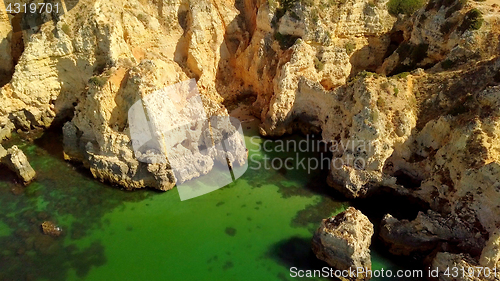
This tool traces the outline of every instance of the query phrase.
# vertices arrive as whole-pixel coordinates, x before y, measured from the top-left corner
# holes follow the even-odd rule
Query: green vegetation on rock
[[[460,28],[461,31],[464,32],[467,30],[479,30],[481,27],[484,21],[483,15],[482,14],[478,9],[474,8],[474,9],[470,10],[465,16],[464,20],[461,25]]]
[[[396,96],[397,97],[399,93],[399,89],[400,88],[394,87],[393,92],[394,90],[394,96]]]
[[[396,75],[397,78],[401,78],[403,79],[407,77],[410,73],[408,72],[403,72]]]
[[[345,48],[348,55],[352,54],[355,49],[356,49],[356,45],[350,42],[349,42],[345,44]]]
[[[316,57],[314,60],[314,64],[317,71],[322,71],[324,68],[324,63]]]
[[[64,33],[69,36],[71,35],[71,30],[68,24],[64,23],[61,28]]]
[[[310,13],[311,19],[313,23],[318,23],[319,19],[319,13],[317,9],[315,8],[316,9],[312,9]]]
[[[101,87],[105,85],[107,81],[108,80],[104,77],[94,76],[95,77],[91,77],[88,81],[88,83],[96,86]]]
[[[385,107],[386,104],[384,99],[381,97],[380,96],[377,100],[377,107],[381,108]]]
[[[387,6],[390,14],[396,16],[399,14],[403,14],[410,15],[422,7],[426,4],[426,0],[389,0]]]

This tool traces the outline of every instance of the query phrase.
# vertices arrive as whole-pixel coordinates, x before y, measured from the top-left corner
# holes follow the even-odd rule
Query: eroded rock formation
[[[15,145],[10,148],[6,150],[0,145],[0,159],[1,163],[8,167],[11,170],[16,173],[19,178],[22,179],[25,184],[29,183],[35,178],[36,174],[34,170],[31,166],[27,158],[23,152]]]
[[[405,220],[398,220],[390,215],[386,215],[382,222],[380,235],[384,242],[389,246],[389,250],[394,254],[399,255],[408,255],[415,252],[430,252],[440,246],[440,243],[446,242],[455,246],[466,252],[477,254],[481,252],[486,243],[484,236],[482,236],[470,231],[474,226],[467,223],[458,218],[451,215],[444,217],[437,213],[430,210],[426,213],[420,212],[415,220],[411,221]]]
[[[62,232],[61,228],[57,226],[54,222],[50,221],[44,221],[41,225],[41,227],[43,234],[51,236],[56,237],[60,236]]]
[[[356,271],[359,268],[364,268],[365,272],[371,269],[371,259],[369,247],[371,244],[371,239],[374,232],[373,226],[367,217],[353,207],[349,207],[347,210],[337,215],[322,221],[320,226],[315,233],[312,242],[312,248],[316,256],[320,259],[326,262],[335,269]],[[360,274],[346,279],[349,280],[369,280],[371,276]]]

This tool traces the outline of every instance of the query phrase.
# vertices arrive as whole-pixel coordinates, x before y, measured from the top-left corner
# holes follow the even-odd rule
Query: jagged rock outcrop
[[[498,220],[499,196],[498,184],[500,176],[498,139],[499,132],[497,103],[500,96],[498,87],[489,87],[482,91],[471,95],[463,94],[465,98],[453,101],[448,110],[449,114],[427,122],[420,131],[411,137],[405,150],[396,151],[387,161],[391,165],[386,168],[385,172],[393,175],[398,179],[394,188],[401,192],[418,198],[429,204],[432,209],[441,213],[452,221],[461,221],[468,226],[468,231],[480,237],[487,237],[495,231],[500,224]],[[437,110],[434,107],[448,103],[444,94],[442,98],[434,97],[442,103],[434,101],[431,108],[422,107],[426,113]],[[493,68],[498,69],[497,62]]]
[[[74,104],[80,100],[88,85],[96,80],[88,81],[91,77],[100,75],[105,69],[115,66],[129,68],[139,63],[144,59],[166,59],[182,67],[175,70],[177,74],[188,73],[189,76],[199,78],[200,92],[216,102],[221,100],[215,88],[215,78],[218,68],[224,67],[228,57],[225,39],[226,26],[233,31],[238,29],[232,21],[237,14],[236,7],[223,3],[190,3],[186,1],[178,1],[160,5],[153,3],[123,2],[95,1],[79,1],[78,6],[57,20],[45,23],[34,32],[25,31],[24,50],[11,81],[0,92],[0,119],[5,117],[19,128],[26,130],[35,127],[48,127],[56,117],[63,118],[73,111]],[[2,22],[1,27],[10,28],[10,23]],[[218,5],[224,9],[222,13],[218,13]]]
[[[380,233],[381,238],[389,247],[390,252],[397,255],[409,255],[416,252],[427,253],[437,248],[440,244],[445,242],[458,248],[465,252],[479,254],[487,242],[484,235],[470,230],[475,227],[452,215],[444,216],[430,210],[426,213],[420,212],[415,220],[410,221],[406,220],[399,220],[389,215],[385,216],[382,222]]]
[[[331,91],[326,91],[321,84],[313,82],[302,76],[297,77],[297,90],[289,90],[287,95],[276,96],[276,100],[273,106],[280,115],[268,116],[262,125],[266,128],[273,128],[274,132],[291,132],[295,129],[300,129],[305,133],[315,128],[322,133],[323,139],[331,143],[333,155],[331,166],[331,174],[328,180],[343,193],[349,197],[359,197],[366,196],[372,186],[382,183],[389,185],[397,183],[395,178],[386,176],[383,171],[385,162],[393,153],[396,148],[402,146],[408,139],[416,125],[417,108],[416,99],[412,92],[413,80],[409,78],[405,79],[396,77],[389,78],[367,73],[362,73],[346,85]],[[295,75],[289,74],[287,79],[292,79]],[[421,74],[415,73],[415,77]]]
[[[352,197],[365,196],[372,188],[381,185],[400,186],[407,173],[416,186],[425,176],[400,166],[392,170],[392,165],[400,159],[412,158],[408,148],[414,140],[413,136],[419,117],[420,106],[417,100],[423,100],[425,95],[416,91],[422,84],[433,83],[422,71],[415,71],[410,75],[406,74],[388,79],[382,78],[374,83],[364,83],[345,84],[352,73],[367,68],[368,64],[360,68],[358,61],[366,62],[368,58],[378,57],[378,48],[388,51],[389,44],[397,43],[401,46],[392,56],[397,56],[411,40],[416,47],[427,44],[425,48],[407,48],[410,55],[434,58],[432,64],[445,60],[446,56],[466,47],[477,54],[468,57],[478,59],[491,57],[498,44],[495,40],[488,40],[499,33],[494,24],[499,18],[487,13],[486,4],[478,3],[443,8],[426,6],[410,18],[402,16],[401,20],[411,23],[410,28],[398,22],[391,31],[392,23],[375,3],[373,10],[380,20],[377,29],[366,28],[370,24],[358,24],[356,28],[348,29],[343,16],[344,6],[354,10],[363,1],[347,1],[333,14],[341,16],[328,20],[319,11],[316,25],[311,24],[316,18],[313,9],[304,9],[304,3],[296,2],[290,7],[285,7],[285,15],[280,18],[273,17],[276,7],[263,4],[258,8],[256,26],[249,47],[237,58],[246,69],[237,68],[244,79],[256,81],[255,72],[259,75],[259,83],[251,84],[253,90],[259,92],[255,107],[263,122],[261,131],[263,135],[278,136],[297,130],[308,131],[322,131],[325,141],[337,140],[344,144],[359,141],[375,147],[370,155],[365,151],[358,153],[345,149],[333,158],[342,160],[345,165],[338,169],[332,168],[331,182],[341,186],[341,192]],[[456,28],[452,28],[457,34],[447,39],[451,43],[440,45],[442,34],[433,33],[432,44],[421,41],[432,40],[425,33],[430,33],[443,24],[444,15],[453,9],[450,19],[465,21],[466,13],[474,7],[484,11],[484,25],[478,30],[468,28],[464,37],[475,38],[472,43],[461,37]],[[347,96],[352,95],[361,88],[369,91],[370,101],[357,105],[341,99],[345,90]],[[367,113],[385,103],[393,105],[378,110],[382,115],[388,114],[381,120],[374,121],[378,115],[364,114],[362,110],[349,115],[361,105]],[[372,44],[342,40],[343,29],[350,36],[368,39]],[[363,169],[357,169],[351,159],[361,156],[365,164]],[[332,40],[322,40],[323,30],[330,30]],[[394,99],[378,94],[383,91],[402,96]],[[431,61],[420,64],[412,63],[406,70],[429,65]],[[346,108],[343,118],[330,118],[339,112],[339,108]],[[289,38],[294,46],[283,49],[283,45]],[[282,44],[278,45],[270,34],[274,32],[280,36],[275,36]],[[369,12],[365,10],[362,19],[369,21]],[[399,32],[403,32],[401,41],[393,39]],[[328,118],[341,120],[346,122],[330,122]],[[377,36],[381,41],[374,42],[371,36]],[[329,62],[335,71],[327,71]],[[345,131],[345,135],[330,132]],[[417,22],[416,18],[423,22],[425,17],[425,24]],[[256,53],[261,54],[258,58],[252,55]],[[393,60],[390,56],[385,62]],[[436,53],[444,54],[439,58]],[[401,62],[408,63],[403,57]],[[383,73],[392,71],[378,70]]]
[[[498,143],[497,102],[500,64],[498,57],[498,14],[490,9],[491,3],[470,2],[464,6],[458,7],[447,17],[459,21],[448,37],[438,32],[446,23],[445,19],[448,8],[424,7],[413,16],[405,19],[412,26],[395,29],[391,32],[403,32],[399,49],[386,63],[406,49],[407,54],[399,62],[407,68],[394,71],[398,63],[388,70],[378,69],[383,73],[397,73],[413,69],[412,73],[402,73],[389,78],[365,78],[342,87],[342,82],[328,90],[315,76],[308,61],[314,60],[312,48],[306,43],[299,40],[281,56],[275,81],[274,93],[263,102],[265,96],[259,96],[256,105],[264,104],[262,114],[262,134],[278,136],[296,129],[303,130],[321,131],[326,141],[336,140],[345,143],[360,140],[372,146],[372,154],[368,154],[361,145],[358,149],[344,149],[333,155],[330,182],[343,193],[352,197],[363,197],[382,185],[392,187],[400,193],[415,197],[429,204],[431,209],[456,222],[463,222],[467,230],[483,240],[493,231],[499,227],[498,220]],[[392,91],[404,96],[400,102],[398,97],[389,99],[382,93],[387,81],[396,86]],[[471,22],[471,13],[480,10],[483,20],[482,25],[464,27]],[[356,168],[355,157],[365,160],[366,166]],[[342,158],[344,166],[335,170],[334,161]],[[437,66],[426,72],[414,68],[419,66],[426,67]],[[477,253],[482,247],[480,242],[472,249]],[[450,65],[458,55],[464,60]],[[461,68],[465,69],[451,72],[445,70]],[[295,24],[294,29],[305,28]],[[432,34],[434,38],[428,38],[427,33]],[[348,99],[342,99],[343,91]],[[442,232],[453,231],[449,227]],[[293,31],[294,37],[301,34]],[[411,61],[413,56],[417,62]]]
[[[7,155],[7,151],[0,143],[0,159],[1,159]]]
[[[156,88],[165,83],[179,82],[175,69],[176,65],[166,63],[162,61],[145,61],[141,64],[129,70],[122,68],[111,68],[109,77],[102,77],[96,78],[104,80],[103,85],[97,84],[91,86],[88,91],[87,96],[75,109],[75,115],[71,122],[66,123],[63,128],[65,153],[65,159],[83,162],[91,171],[96,178],[119,184],[125,188],[130,189],[145,187],[150,187],[165,190],[171,189],[175,183],[174,176],[168,163],[144,163],[137,160],[132,149],[127,119],[128,110],[135,102],[141,98],[141,94]],[[155,79],[155,75],[164,75],[162,80]]]
[[[498,25],[499,21],[498,16],[491,12],[491,4],[480,1],[466,1],[456,0],[452,1],[432,0],[424,8],[419,10],[409,19],[404,18],[402,24],[396,24],[393,33],[402,33],[405,39],[393,54],[386,59],[378,72],[386,74],[395,74],[421,67],[429,68],[442,61],[441,68],[448,69],[464,63],[471,59],[477,60],[488,59],[498,54],[499,38],[494,35],[499,33]]]
[[[151,5],[137,4],[137,9],[128,12],[123,15],[107,2],[95,1],[94,8],[88,8],[90,17],[100,19],[104,14],[115,21],[102,20],[94,24],[85,24],[81,27],[75,26],[77,39],[80,35],[83,41],[89,33],[98,36],[103,28],[107,33],[107,46],[102,46],[101,53],[108,54],[103,66],[104,72],[91,78],[85,95],[80,97],[72,120],[64,125],[65,159],[83,162],[96,178],[118,184],[127,189],[150,187],[162,190],[169,190],[175,185],[175,179],[169,163],[147,163],[139,162],[132,149],[127,112],[135,102],[161,88],[195,77],[202,96],[205,110],[208,115],[227,116],[227,112],[220,104],[221,98],[216,88],[216,77],[219,70],[227,67],[230,53],[226,34],[238,33],[239,27],[233,22],[238,13],[236,9],[222,3],[194,2],[181,1],[170,4],[161,11],[154,11]],[[146,38],[163,38],[153,45]],[[69,17],[76,25],[81,19]],[[96,12],[95,7],[99,7],[100,13]],[[178,9],[179,13],[171,14]],[[236,162],[242,159],[231,159]]]
[[[300,92],[298,82],[305,79],[312,83],[320,83],[326,90],[332,90],[345,84],[350,74],[381,64],[390,41],[387,33],[396,19],[389,15],[385,6],[388,1],[378,1],[350,0],[337,3],[329,1],[294,1],[279,7],[268,1],[257,1],[257,13],[255,25],[248,47],[236,56],[237,64],[234,70],[250,91],[257,93],[257,100],[254,105],[256,114],[260,116],[264,123],[261,132],[266,135],[279,136],[292,130],[294,97],[296,92]]]
[[[354,271],[358,268],[364,268],[365,272],[371,269],[371,262],[369,246],[371,245],[371,238],[374,232],[372,224],[367,217],[353,207],[349,207],[347,210],[337,215],[322,221],[320,226],[314,235],[312,242],[312,247],[313,251],[318,258],[325,261],[331,266],[337,269],[346,270],[350,268]],[[372,277],[361,274],[347,278],[345,280],[366,280]]]
[[[7,139],[11,137],[12,133],[12,132],[15,128],[14,124],[11,122],[6,118],[2,119],[0,119],[0,142]]]
[[[6,150],[0,145],[0,159],[1,163],[8,167],[11,170],[17,174],[20,179],[26,184],[30,183],[35,177],[36,173],[29,163],[27,158],[23,152],[15,145],[10,148]]]

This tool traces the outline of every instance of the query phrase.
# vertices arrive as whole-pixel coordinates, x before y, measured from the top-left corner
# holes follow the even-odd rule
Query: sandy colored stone
[[[498,268],[500,264],[499,265],[500,257],[500,232],[496,231],[491,235],[484,248],[481,254],[479,262],[480,265],[486,267],[493,269],[494,268]]]
[[[374,232],[372,224],[367,217],[353,207],[349,207],[347,210],[337,215],[322,221],[320,226],[315,233],[312,242],[312,247],[313,251],[318,258],[326,262],[335,269],[356,271],[356,269],[360,267],[366,270],[371,270],[371,258],[369,248],[371,244],[371,239]],[[368,280],[372,276],[365,276],[361,274],[358,276],[352,276],[344,280]]]
[[[50,221],[45,221],[41,224],[42,232],[46,235],[56,237],[60,236],[62,232],[62,229],[55,224],[54,222]]]
[[[484,268],[478,264],[476,260],[467,254],[458,254],[446,252],[438,252],[432,262],[431,269],[438,269],[438,276],[437,280],[444,281],[489,281],[498,280],[498,277],[494,273],[494,269],[486,270],[486,275]],[[445,271],[449,268],[449,271]],[[472,274],[473,270],[475,274]],[[480,270],[482,274],[479,274]]]
[[[0,151],[0,155],[5,154],[1,160],[3,164],[16,173],[19,178],[26,184],[30,183],[35,177],[36,173],[31,166],[27,158],[23,152],[18,147],[14,145],[5,152],[2,147],[0,150],[3,150],[4,152]]]

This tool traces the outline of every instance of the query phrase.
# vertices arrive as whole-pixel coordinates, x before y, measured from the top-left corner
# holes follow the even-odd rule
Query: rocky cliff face
[[[421,199],[437,212],[437,221],[447,218],[457,223],[464,222],[464,228],[475,236],[475,245],[462,246],[462,250],[479,253],[489,235],[499,228],[496,184],[499,180],[497,155],[498,127],[496,113],[498,93],[499,49],[499,14],[490,2],[481,3],[460,1],[432,1],[410,17],[401,16],[396,23],[385,25],[384,12],[373,6],[379,24],[377,28],[365,29],[354,28],[350,31],[365,39],[365,44],[357,42],[351,55],[346,44],[342,50],[338,45],[346,34],[330,25],[330,41],[322,38],[324,13],[303,12],[307,3],[297,2],[289,8],[281,19],[270,15],[272,9],[264,4],[257,17],[266,23],[257,27],[253,37],[260,36],[259,43],[251,42],[249,49],[257,43],[260,56],[244,66],[264,76],[257,85],[259,94],[257,101],[262,119],[261,134],[277,136],[297,130],[305,132],[321,131],[324,139],[336,143],[356,145],[334,151],[329,183],[351,198],[366,196],[381,186],[388,186],[400,193]],[[363,72],[356,75],[360,69],[372,69],[370,64],[359,64],[364,51],[381,64],[373,69],[380,75]],[[453,232],[452,228],[441,225],[429,231],[434,238],[440,232]],[[343,26],[341,16],[330,20],[336,27]],[[458,245],[456,236],[440,239]],[[296,38],[300,38],[289,48],[282,46]],[[317,20],[317,30],[307,23],[311,20]],[[276,39],[282,43],[279,47],[269,34],[274,32]],[[329,62],[333,62],[335,70],[327,72]],[[417,234],[400,226],[401,232]],[[275,73],[266,69],[276,64]],[[280,54],[278,60],[267,54]],[[412,249],[422,250],[426,247],[417,246]],[[330,57],[323,63],[323,55]],[[342,165],[334,165],[337,159]],[[420,67],[428,69],[425,73]]]
[[[0,125],[4,128],[17,128],[27,130],[39,127],[47,128],[55,121],[74,115],[70,123],[64,125],[65,145],[65,155],[67,159],[83,162],[97,178],[109,181],[130,189],[148,186],[164,190],[172,189],[174,181],[168,165],[142,164],[136,160],[131,149],[127,118],[128,109],[138,99],[162,87],[194,77],[204,98],[205,109],[209,115],[228,115],[220,103],[222,99],[217,88],[220,83],[215,77],[227,67],[234,45],[228,41],[232,33],[242,33],[237,23],[238,12],[234,3],[216,2],[192,3],[188,1],[181,1],[157,4],[137,2],[81,1],[76,7],[58,21],[49,22],[41,26],[37,32],[25,31],[24,36],[24,51],[11,80],[1,91]]]

